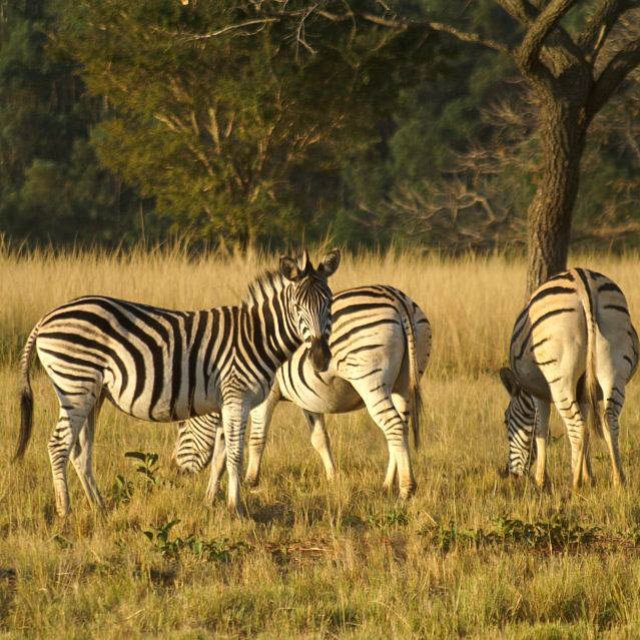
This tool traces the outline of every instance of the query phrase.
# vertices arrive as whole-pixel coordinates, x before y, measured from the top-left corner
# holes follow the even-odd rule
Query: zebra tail
[[[22,351],[21,361],[22,388],[20,393],[21,415],[21,420],[20,429],[16,451],[14,457],[14,461],[22,459],[26,450],[31,437],[33,421],[33,396],[31,387],[29,371],[35,344],[40,326],[39,322],[32,330]]]
[[[585,384],[586,399],[589,406],[589,425],[591,430],[597,437],[602,438],[604,433],[604,414],[598,399],[598,390],[596,348],[595,342],[596,338],[597,311],[594,305],[593,297],[586,275],[582,269],[576,269],[574,274],[576,278],[578,292],[585,316],[587,331],[587,348],[586,361]]]
[[[413,314],[410,313],[405,301],[401,300],[403,326],[405,331],[406,343],[409,361],[410,411],[414,444],[415,449],[419,449],[420,445],[421,417],[423,409],[423,404],[420,386],[420,378],[418,366],[415,330],[413,319]]]

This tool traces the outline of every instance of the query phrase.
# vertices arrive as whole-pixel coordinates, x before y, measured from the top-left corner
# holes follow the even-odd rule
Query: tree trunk
[[[540,106],[540,129],[543,164],[541,179],[527,213],[528,227],[528,253],[527,296],[550,277],[566,268],[571,228],[571,220],[579,183],[581,158],[584,146],[586,123],[584,107],[568,97],[547,96]]]

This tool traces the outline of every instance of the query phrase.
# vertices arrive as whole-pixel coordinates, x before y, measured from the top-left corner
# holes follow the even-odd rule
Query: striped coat
[[[326,373],[318,374],[313,370],[303,349],[298,349],[287,363],[278,370],[274,386],[267,400],[251,412],[252,427],[249,443],[249,461],[246,480],[250,485],[257,483],[268,428],[274,408],[281,399],[292,402],[303,410],[311,435],[312,444],[321,456],[328,479],[334,477],[335,469],[324,421],[324,413],[342,413],[365,407],[385,435],[389,450],[389,462],[385,482],[387,488],[391,488],[398,468],[401,497],[408,497],[415,488],[407,447],[406,426],[411,413],[415,438],[418,442],[421,401],[419,383],[429,358],[431,345],[431,328],[422,310],[404,293],[390,286],[372,285],[347,290],[336,294],[333,300],[333,329],[329,344],[333,355]],[[206,465],[211,457],[211,447],[219,422],[219,415],[212,415],[179,424],[175,458],[178,466],[189,471],[198,471]],[[224,458],[224,441],[219,438],[215,448],[215,465],[222,469]]]
[[[610,454],[614,484],[621,484],[624,479],[618,444],[619,420],[625,397],[625,386],[634,374],[638,363],[638,336],[632,324],[626,300],[618,285],[602,274],[581,267],[554,276],[533,293],[528,303],[516,320],[510,346],[510,368],[501,369],[501,378],[511,398],[505,417],[509,440],[509,472],[521,476],[537,455],[536,482],[541,485],[546,482],[546,446],[550,403],[554,404],[562,417],[571,443],[573,484],[576,489],[582,482],[591,480],[589,456],[589,433],[585,425],[589,412],[594,433],[604,436]]]
[[[227,443],[229,480],[228,503],[231,510],[240,511],[239,479],[245,426],[249,411],[263,401],[270,390],[276,370],[302,343],[315,370],[325,370],[330,356],[327,341],[331,329],[329,277],[339,265],[339,254],[333,251],[315,270],[306,253],[300,259],[281,258],[280,271],[266,274],[252,285],[246,304],[192,312],[167,310],[102,296],[84,296],[52,310],[37,323],[27,340],[22,359],[22,424],[16,457],[23,457],[30,436],[33,403],[29,377],[29,363],[35,349],[61,403],[59,419],[49,443],[58,514],[65,515],[69,509],[66,469],[70,457],[91,503],[103,504],[93,476],[91,462],[95,417],[105,396],[123,411],[137,418],[162,422],[184,419],[220,410]],[[207,496],[212,500],[216,487],[209,485]]]

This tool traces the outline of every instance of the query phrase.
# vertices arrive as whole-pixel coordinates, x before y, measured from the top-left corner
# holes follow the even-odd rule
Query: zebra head
[[[327,280],[338,268],[340,261],[340,250],[334,250],[325,256],[316,269],[312,264],[306,251],[296,260],[289,257],[282,257],[280,261],[280,273],[290,284],[289,313],[298,337],[307,347],[312,365],[316,371],[321,372],[327,370],[331,356],[328,341],[331,331],[331,307],[332,295]]]
[[[213,455],[217,432],[221,425],[221,417],[219,413],[212,413],[207,415],[194,417],[178,423],[178,436],[172,459],[178,470],[185,473],[197,473],[204,469],[210,462]]]
[[[510,474],[519,477],[528,473],[530,467],[535,461],[537,453],[536,444],[534,436],[536,416],[536,409],[532,396],[522,388],[512,370],[503,367],[500,371],[500,378],[510,396],[510,401],[505,413],[505,423],[509,444],[509,451],[508,462],[505,472],[505,476]]]

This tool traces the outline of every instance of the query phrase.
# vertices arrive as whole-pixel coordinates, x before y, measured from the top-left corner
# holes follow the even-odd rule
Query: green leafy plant
[[[118,474],[112,487],[111,492],[112,498],[115,505],[124,504],[128,504],[131,500],[134,492],[133,483],[125,478],[122,474]]]
[[[392,509],[382,513],[369,515],[367,520],[370,525],[377,528],[383,528],[397,526],[406,526],[409,521],[407,514],[402,509]]]
[[[191,534],[185,539],[178,537],[171,539],[171,531],[181,520],[175,519],[155,527],[150,530],[142,531],[145,536],[165,558],[177,560],[182,551],[187,551],[195,556],[208,561],[223,562],[229,562],[233,552],[247,548],[246,543],[240,542],[230,543],[227,538],[216,540],[202,540]]]
[[[497,521],[497,536],[505,542],[523,543],[528,546],[537,548],[548,547],[554,550],[565,549],[591,543],[596,539],[597,527],[584,527],[575,522],[570,521],[564,514],[556,513],[547,520],[532,523],[513,518],[500,517]]]
[[[137,461],[136,470],[145,480],[150,485],[156,485],[158,481],[157,473],[158,469],[158,461],[159,457],[157,453],[149,452],[129,451],[125,453],[125,457],[130,458]]]
[[[454,523],[430,529],[424,532],[440,550],[447,552],[456,545],[463,545],[475,547],[501,545],[511,546],[522,545],[534,549],[547,549],[551,551],[575,550],[580,546],[589,545],[598,541],[598,528],[579,525],[561,513],[555,513],[549,519],[530,522],[516,518],[502,517],[495,520],[495,526],[489,529],[470,529],[460,528]]]
[[[174,559],[178,557],[179,552],[183,545],[183,541],[179,538],[172,540],[170,538],[171,529],[178,524],[181,520],[175,519],[156,527],[151,530],[147,530],[143,532],[149,541],[153,543],[159,552],[165,557]]]
[[[58,533],[53,535],[52,539],[60,548],[65,550],[73,548],[73,542],[61,534]]]

